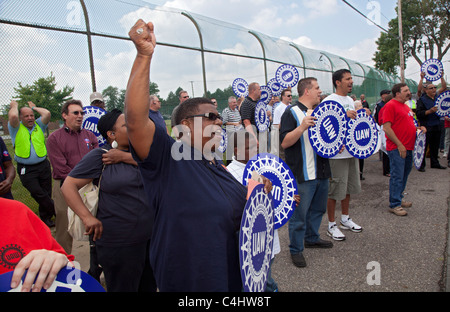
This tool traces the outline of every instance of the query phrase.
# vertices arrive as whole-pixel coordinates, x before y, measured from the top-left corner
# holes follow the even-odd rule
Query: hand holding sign
[[[442,77],[443,73],[443,66],[441,61],[437,59],[429,59],[423,63],[421,69],[424,74],[425,79],[429,81],[434,81],[438,80]]]

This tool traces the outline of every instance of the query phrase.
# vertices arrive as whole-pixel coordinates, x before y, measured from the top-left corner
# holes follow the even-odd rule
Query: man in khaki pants
[[[68,221],[67,212],[68,206],[62,194],[60,189],[66,177],[79,161],[90,151],[98,147],[98,141],[96,137],[92,132],[82,128],[83,117],[84,113],[81,101],[75,100],[68,100],[62,107],[61,114],[65,124],[58,130],[54,132],[48,137],[47,144],[48,155],[53,169],[52,173],[53,179],[53,191],[52,191],[56,214],[56,226],[55,239],[64,249],[69,254],[71,253],[73,240],[68,231]]]

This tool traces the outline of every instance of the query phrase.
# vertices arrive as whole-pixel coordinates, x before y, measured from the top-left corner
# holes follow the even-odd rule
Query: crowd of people
[[[380,92],[381,99],[372,112],[363,94],[358,100],[349,96],[354,88],[352,74],[348,69],[336,70],[331,77],[335,92],[325,97],[316,78],[307,76],[297,83],[298,100],[293,101],[290,87],[271,100],[266,109],[271,123],[268,131],[260,133],[255,120],[255,108],[261,95],[260,85],[256,82],[250,84],[246,98],[228,97],[228,106],[219,115],[216,99],[192,98],[184,90],[179,93],[180,103],[173,111],[171,118],[172,135],[159,111],[161,104],[157,96],[149,94],[149,80],[152,58],[156,45],[153,24],[139,20],[128,33],[137,50],[127,87],[125,112],[114,109],[101,117],[96,127],[107,143],[100,148],[96,135],[82,128],[84,111],[81,101],[69,100],[62,105],[61,115],[64,125],[49,135],[46,141],[44,135],[51,117],[49,111],[30,102],[20,110],[16,101],[11,101],[8,121],[17,169],[4,143],[0,138],[0,222],[4,231],[0,239],[0,251],[11,244],[20,250],[20,256],[12,262],[0,262],[0,273],[15,270],[11,286],[15,288],[26,269],[33,267],[32,274],[28,273],[22,291],[47,289],[58,271],[75,259],[71,254],[73,241],[68,232],[67,210],[71,209],[81,218],[90,240],[90,267],[88,273],[98,280],[103,271],[107,291],[164,291],[242,291],[239,263],[238,237],[247,191],[242,182],[243,169],[247,161],[260,150],[265,141],[269,142],[267,149],[285,161],[295,176],[298,191],[297,204],[288,225],[290,253],[293,265],[304,268],[307,264],[304,256],[305,248],[333,248],[333,242],[345,240],[344,230],[359,233],[364,229],[350,217],[351,196],[360,193],[364,163],[352,156],[343,145],[339,154],[331,158],[320,157],[310,143],[308,128],[315,125],[314,108],[324,100],[334,100],[344,107],[348,118],[356,118],[358,109],[364,109],[379,124],[382,140],[383,174],[389,177],[389,211],[398,216],[407,216],[406,208],[414,204],[402,198],[412,166],[412,153],[418,130],[425,132],[431,168],[446,169],[438,160],[439,148],[445,148],[444,158],[449,155],[450,118],[437,116],[434,101],[438,95],[435,84],[424,83],[421,75],[416,102],[406,84],[400,83]],[[11,190],[17,172],[23,185],[39,205],[38,217],[26,206],[14,200]],[[98,213],[93,216],[82,200],[78,190],[92,182],[99,187]],[[217,150],[223,128],[227,133],[227,149],[225,155],[218,155]],[[319,227],[326,213],[328,220],[327,234],[332,241],[320,238]],[[105,106],[101,94],[92,93],[90,105]],[[269,273],[266,291],[278,291],[277,284]],[[446,123],[445,147],[440,146],[442,120]],[[272,183],[265,177],[263,181],[266,193],[271,191]],[[276,231],[274,256],[280,249]],[[341,208],[340,218],[336,218],[336,206],[339,201]],[[440,93],[447,89],[446,82],[442,79]],[[49,228],[56,226],[54,239]],[[425,158],[421,170],[425,171]]]

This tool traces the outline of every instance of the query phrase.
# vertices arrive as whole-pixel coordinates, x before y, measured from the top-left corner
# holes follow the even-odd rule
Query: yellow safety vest
[[[47,155],[47,150],[45,144],[45,137],[43,132],[39,125],[35,121],[35,126],[30,136],[29,129],[25,127],[21,122],[19,128],[19,129],[16,135],[14,147],[16,156],[20,157],[25,159],[30,157],[31,151],[31,144],[33,144],[34,149],[38,157],[43,157]]]

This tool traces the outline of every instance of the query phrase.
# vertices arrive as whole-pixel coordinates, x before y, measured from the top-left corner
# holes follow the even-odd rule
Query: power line
[[[387,33],[389,33],[390,32],[369,18],[364,14],[352,5],[345,0],[341,0],[351,8],[361,15],[366,19],[368,20],[376,26],[382,30]]]

